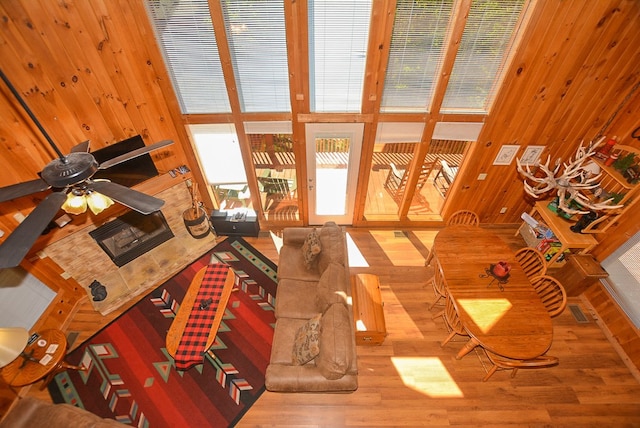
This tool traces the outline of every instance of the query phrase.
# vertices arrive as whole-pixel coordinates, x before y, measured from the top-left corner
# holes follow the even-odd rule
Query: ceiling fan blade
[[[90,142],[91,141],[87,140],[83,142],[78,144],[71,149],[71,153],[82,152],[89,152],[89,148]]]
[[[34,193],[46,190],[51,187],[43,180],[39,179],[29,181],[20,183],[0,188],[0,202],[2,202],[13,199],[28,195]]]
[[[0,246],[0,269],[18,266],[20,262],[25,256],[43,231],[53,219],[66,199],[66,191],[50,193],[18,226],[5,240]]]
[[[164,140],[157,143],[137,149],[114,158],[106,161],[101,164],[98,169],[105,169],[129,160],[142,155],[161,148],[170,145],[174,143],[173,140]]]
[[[158,210],[164,205],[164,201],[129,188],[109,181],[94,181],[86,183],[89,190],[94,190],[130,208],[143,214],[149,214]]]

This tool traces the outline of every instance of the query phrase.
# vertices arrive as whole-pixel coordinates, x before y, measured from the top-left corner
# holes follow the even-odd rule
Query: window
[[[412,0],[398,0],[397,5],[381,107],[384,112],[402,111],[407,112],[426,112],[433,96],[435,80],[443,58],[448,27],[451,17],[453,4],[453,0],[443,0],[427,2],[416,2]]]
[[[311,111],[320,112],[359,112],[361,108],[371,9],[371,0],[350,1],[338,0],[309,0],[309,47]]]
[[[248,185],[246,173],[239,144],[234,125],[230,124],[212,124],[208,125],[189,125],[189,129],[193,137],[193,140],[207,180],[211,186],[221,210],[238,208],[251,207],[251,196]]]
[[[491,1],[473,1],[471,8],[443,102],[441,110],[445,112],[460,110],[467,112],[487,113],[496,90],[497,84],[507,57],[510,51],[513,31],[518,22],[523,6],[524,0],[504,0],[499,2]]]
[[[212,113],[226,113],[231,111],[209,10],[207,0],[149,0],[146,4],[162,52],[183,114]]]
[[[283,0],[264,0],[260,1],[248,0],[228,0],[222,2],[227,36],[233,60],[232,61],[242,112],[287,112],[291,111],[289,91],[288,69]]]
[[[426,112],[431,104],[437,79],[440,74],[446,45],[452,26],[452,19],[455,3],[451,0],[441,0],[425,2],[418,2],[411,0],[398,0],[381,107],[383,112]],[[505,62],[510,52],[525,0],[511,0],[499,1],[475,0],[472,4],[451,75],[448,82],[441,110],[445,112],[474,113],[487,113],[498,85]]]
[[[640,328],[640,232],[638,232],[602,262],[602,266],[609,274],[609,278],[602,281],[604,285],[610,293],[634,324],[635,326]]]

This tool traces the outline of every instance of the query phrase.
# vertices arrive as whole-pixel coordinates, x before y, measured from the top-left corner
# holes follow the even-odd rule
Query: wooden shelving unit
[[[574,233],[570,228],[575,222],[564,218],[551,211],[547,206],[550,201],[542,201],[536,203],[529,214],[537,221],[547,226],[554,234],[560,244],[557,252],[547,261],[548,265],[558,266],[564,263],[558,262],[559,257],[567,250],[581,254],[586,254],[599,243],[592,235],[588,234]],[[531,232],[530,226],[524,221],[517,233],[521,234],[529,246],[536,247],[540,240],[535,237]]]

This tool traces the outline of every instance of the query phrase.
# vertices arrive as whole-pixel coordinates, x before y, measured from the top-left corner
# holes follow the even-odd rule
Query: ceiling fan
[[[72,196],[88,196],[94,193],[98,193],[142,214],[149,214],[158,210],[163,206],[164,201],[129,188],[106,180],[93,180],[93,176],[97,171],[106,169],[134,158],[172,144],[173,140],[166,140],[128,152],[99,164],[89,150],[89,141],[82,142],[73,147],[68,155],[63,154],[47,133],[1,69],[0,76],[15,97],[36,125],[58,156],[44,167],[39,174],[40,178],[0,188],[0,203],[50,189],[52,193],[48,194],[0,245],[0,269],[17,266],[68,199]]]

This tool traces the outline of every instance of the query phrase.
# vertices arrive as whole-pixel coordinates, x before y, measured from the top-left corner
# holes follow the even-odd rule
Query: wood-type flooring
[[[640,427],[640,379],[634,367],[628,365],[587,301],[577,296],[568,300],[585,315],[586,321],[579,322],[569,309],[554,320],[554,339],[549,354],[560,358],[558,367],[532,370],[520,370],[513,379],[508,371],[498,371],[486,382],[482,382],[485,372],[483,355],[474,351],[458,361],[454,357],[466,339],[459,337],[441,348],[440,343],[448,334],[442,318],[431,319],[440,308],[428,309],[434,297],[429,281],[433,269],[423,266],[437,229],[403,231],[354,229],[346,228],[350,238],[351,273],[365,272],[379,275],[388,335],[382,346],[358,346],[359,389],[351,394],[280,393],[265,392],[238,424],[242,427],[353,427],[453,426],[613,427]],[[64,328],[76,345],[100,329],[125,309],[105,317],[94,311],[89,302],[83,302]],[[278,264],[278,233],[262,232],[258,238],[246,238],[248,242]],[[524,246],[523,240],[514,236],[515,227],[491,228],[514,249]],[[39,391],[36,385],[17,392],[49,400],[48,393]],[[5,388],[0,397],[6,403],[11,393]]]

